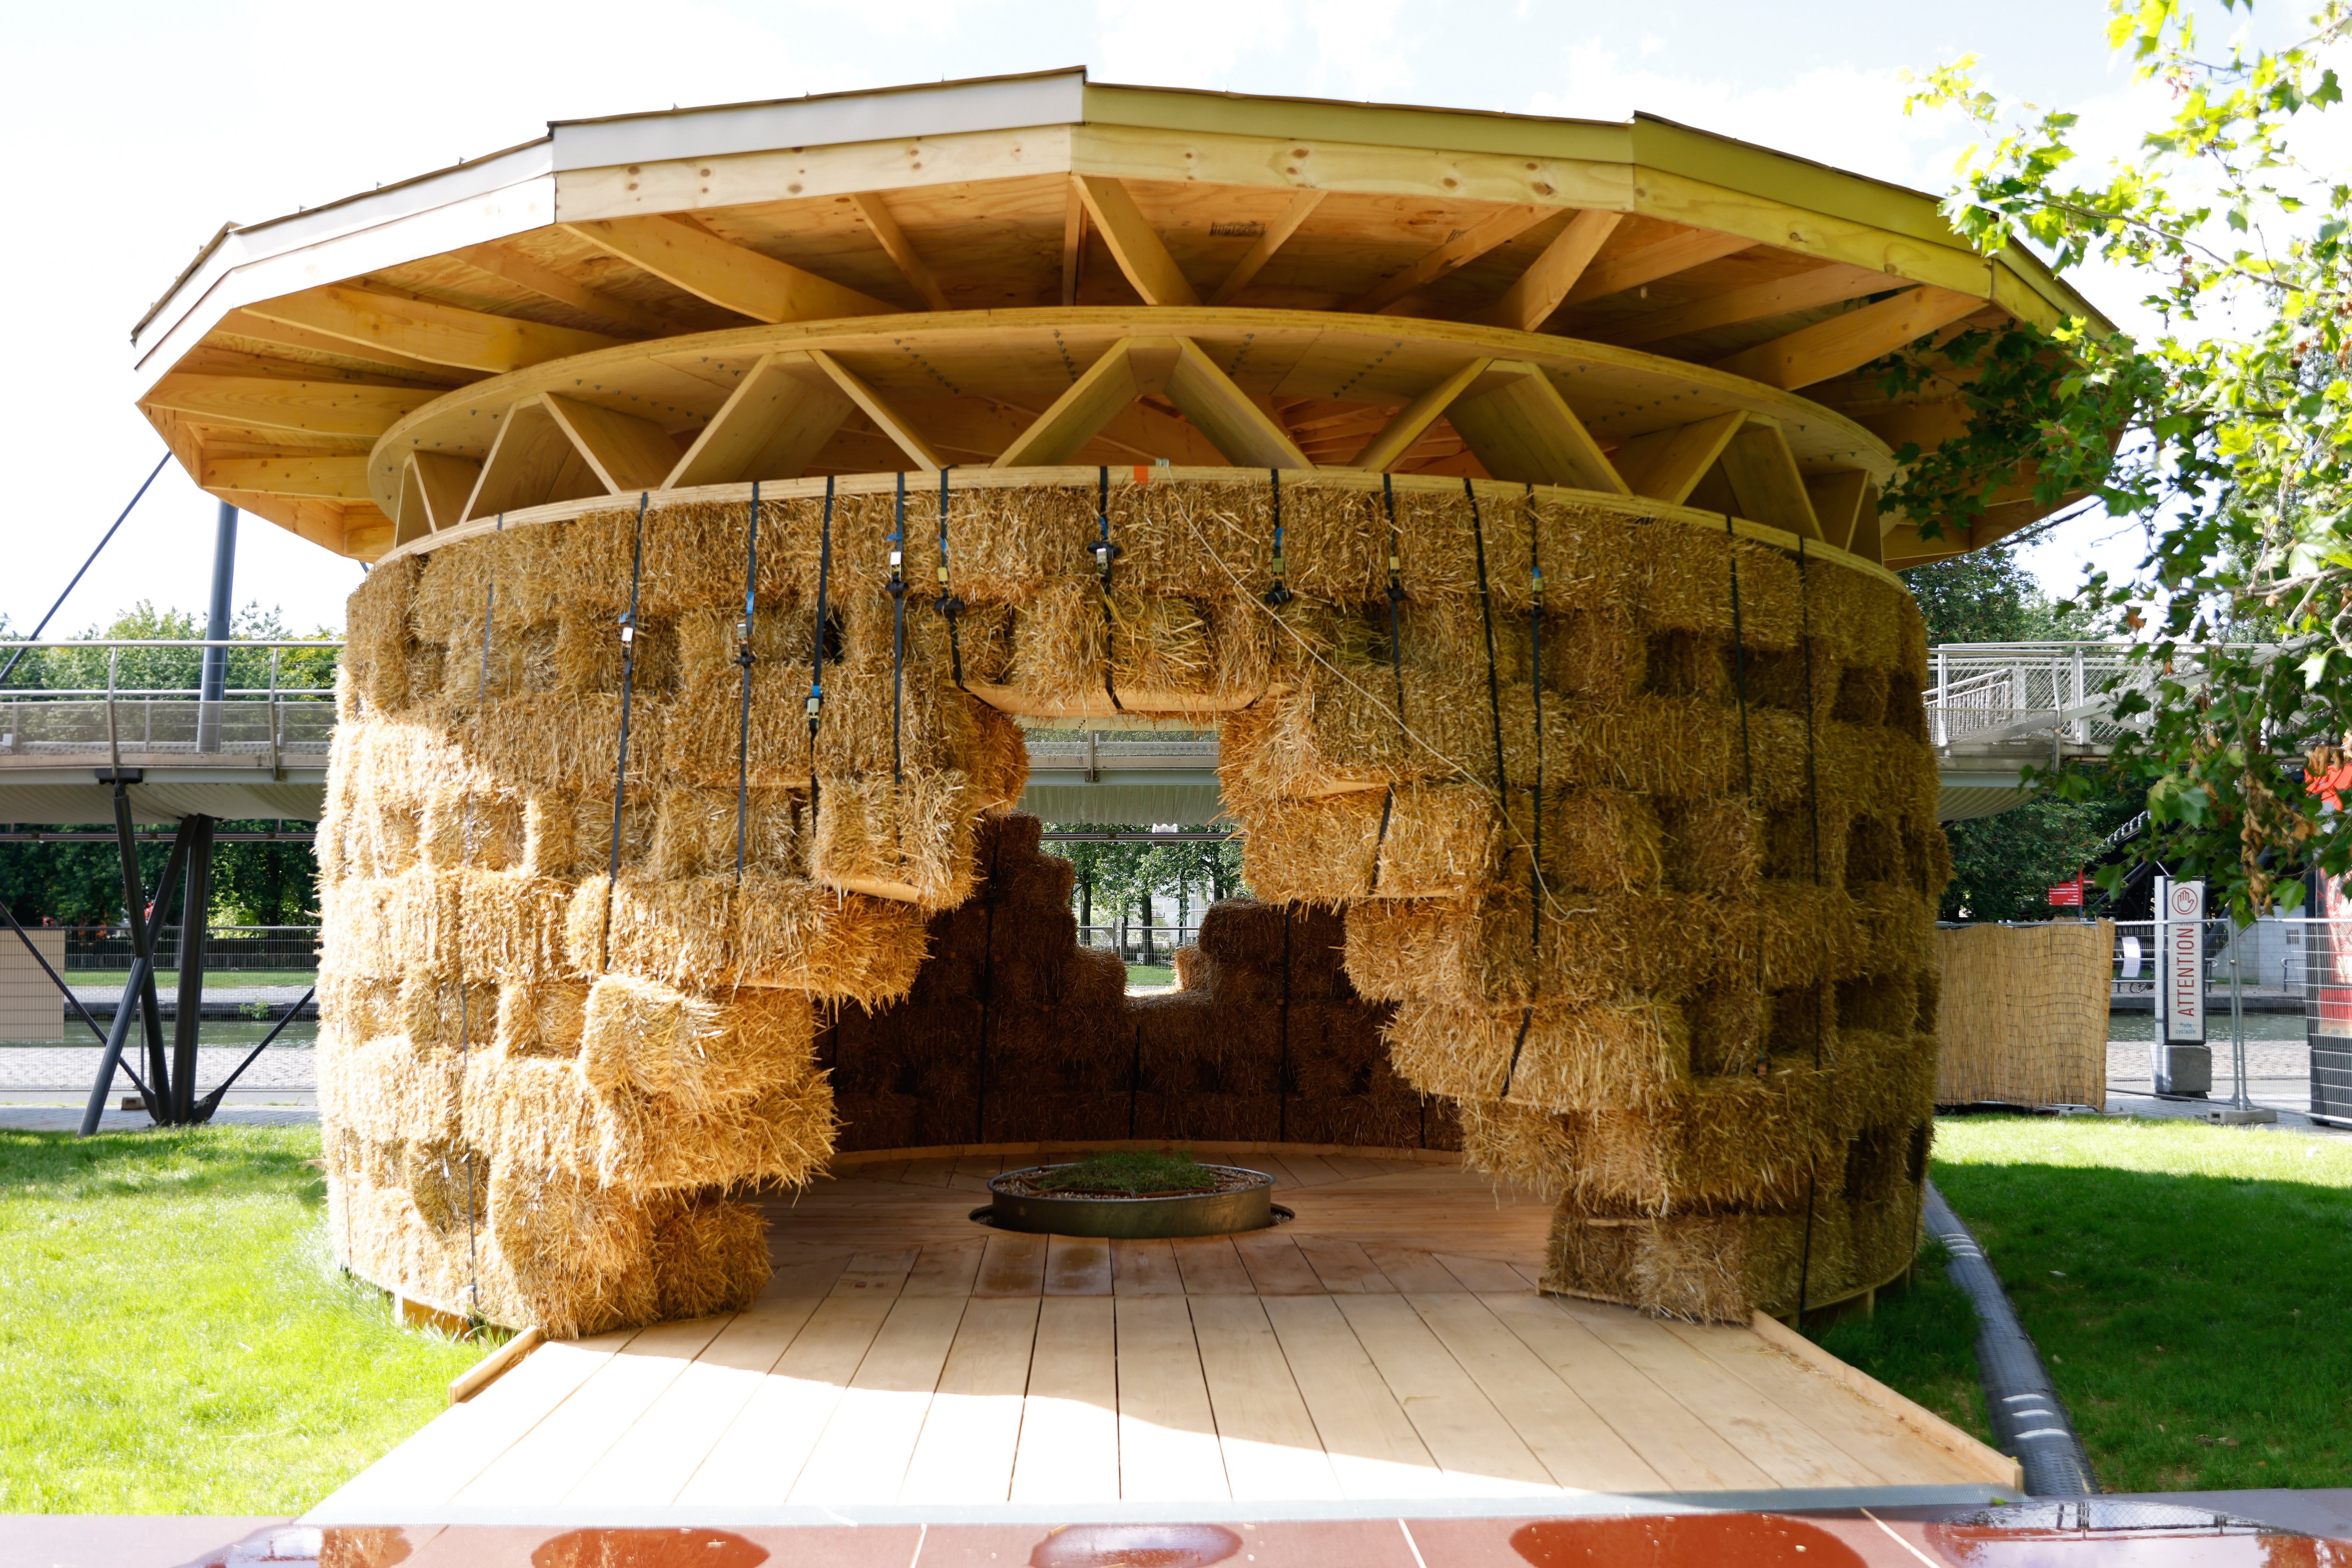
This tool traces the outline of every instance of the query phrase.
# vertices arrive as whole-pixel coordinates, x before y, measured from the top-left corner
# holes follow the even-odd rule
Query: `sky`
[[[19,308],[13,374],[0,377],[0,431],[17,493],[0,559],[0,617],[20,633],[37,622],[163,451],[131,402],[129,329],[224,220],[257,221],[530,140],[551,120],[1085,65],[1095,79],[1617,120],[1639,110],[1922,189],[1942,192],[1968,134],[1950,120],[1905,116],[1903,76],[1974,52],[1987,84],[2039,104],[2079,109],[2091,125],[2126,123],[2135,90],[2104,47],[2105,8],[2085,0],[1992,0],[1969,6],[1656,0],[1643,5],[1448,0],[898,0],[888,5],[571,0],[564,5],[416,0],[394,10],[262,1],[30,7],[10,18],[11,91],[0,97],[0,142],[12,148],[19,242],[0,251],[0,279]],[[206,594],[216,505],[171,465],[51,626],[51,635],[79,634],[139,599],[201,612]],[[235,597],[279,611],[293,628],[337,627],[360,569],[251,516],[243,521]],[[2086,554],[2127,568],[2137,553],[2107,525],[2072,529],[2029,558],[2053,589],[2074,581]],[[2084,279],[2086,291],[2123,319],[2115,279]]]

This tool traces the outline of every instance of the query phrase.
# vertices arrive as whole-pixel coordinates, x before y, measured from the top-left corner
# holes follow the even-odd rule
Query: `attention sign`
[[[2161,891],[2163,974],[2164,1038],[2171,1043],[2196,1043],[2206,1039],[2202,948],[2204,887],[2202,880],[2165,882]]]
[[[2082,907],[2084,904],[2084,879],[2079,876],[2070,881],[2051,886],[2048,891],[2048,904],[2053,906]]]

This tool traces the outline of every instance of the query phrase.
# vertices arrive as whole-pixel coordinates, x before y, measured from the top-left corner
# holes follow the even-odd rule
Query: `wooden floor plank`
[[[1408,1302],[1560,1486],[1591,1490],[1645,1491],[1668,1490],[1664,1476],[1638,1455],[1581,1396],[1572,1390],[1473,1294],[1452,1292],[1409,1296]]]
[[[1205,1295],[1187,1299],[1232,1494],[1239,1500],[1337,1500],[1343,1495],[1317,1427],[1259,1300],[1247,1296]]]
[[[1244,1168],[1257,1170],[1270,1176],[1276,1190],[1302,1186],[1281,1156],[1267,1152],[1237,1157],[1231,1162]]]
[[[1296,1185],[1302,1186],[1315,1186],[1339,1181],[1343,1178],[1320,1156],[1307,1154],[1286,1153],[1283,1157],[1283,1161],[1294,1176]]]
[[[1333,1300],[1412,1423],[1428,1451],[1464,1496],[1551,1491],[1557,1486],[1550,1472],[1403,1297],[1349,1296]]]
[[[898,1295],[918,1255],[918,1249],[908,1248],[904,1249],[866,1251],[854,1254],[833,1288],[834,1295],[872,1295],[888,1298]]]
[[[1819,1434],[1737,1378],[1731,1377],[1692,1345],[1633,1313],[1561,1297],[1559,1305],[1657,1386],[1720,1434],[1779,1486],[1879,1485],[1885,1478],[1823,1440]]]
[[[973,1294],[982,1297],[1012,1297],[1038,1295],[1042,1292],[1047,1239],[1041,1235],[1013,1232],[994,1232],[988,1237]]]
[[[452,1498],[458,1505],[536,1506],[561,1502],[625,1429],[667,1388],[726,1323],[726,1319],[709,1318],[661,1324],[643,1331],[578,1388],[547,1420],[541,1421]]]
[[[801,1296],[767,1300],[728,1322],[686,1369],[619,1437],[573,1490],[573,1499],[616,1506],[657,1506],[671,1502],[761,1385],[823,1299],[823,1289]]]
[[[1043,1297],[1013,1481],[1013,1502],[1106,1500],[1117,1497],[1119,1475],[1115,1330],[1112,1298],[1100,1296]]]
[[[1531,1288],[1522,1275],[1508,1261],[1449,1253],[1432,1253],[1433,1258],[1462,1282],[1458,1289],[1476,1292],[1501,1292]]]
[[[330,1503],[357,1508],[436,1506],[446,1502],[548,1416],[636,1334],[630,1329],[579,1341],[544,1344],[470,1401],[440,1413],[422,1429],[331,1495]]]
[[[1357,1155],[1336,1154],[1326,1154],[1319,1156],[1325,1165],[1343,1180],[1355,1180],[1389,1174],[1384,1163]]]
[[[788,1495],[818,1437],[894,1302],[877,1293],[830,1295],[816,1310],[774,1369],[677,1495],[678,1503],[720,1506],[758,1506],[782,1503]]]
[[[1101,1239],[1054,1236],[1048,1239],[1043,1290],[1045,1295],[1109,1295],[1113,1293],[1112,1262],[1108,1243]]]
[[[1114,1293],[1119,1295],[1183,1295],[1183,1282],[1171,1245],[1165,1239],[1122,1239],[1111,1241],[1110,1248],[1114,1271]]]
[[[1029,1297],[971,1300],[964,1311],[899,1493],[899,1500],[915,1503],[1003,1502],[1009,1500],[1041,1299]]]
[[[956,1163],[953,1159],[929,1158],[912,1160],[898,1179],[906,1185],[945,1188],[955,1173]]]
[[[1171,1245],[1187,1295],[1256,1294],[1251,1277],[1229,1239],[1219,1237],[1177,1240]]]
[[[1481,1296],[1482,1301],[1549,1366],[1615,1428],[1620,1436],[1677,1490],[1761,1490],[1774,1485],[1769,1475],[1713,1428],[1672,1398],[1562,1309],[1559,1300],[1513,1291]]]
[[[761,1301],[778,1301],[821,1297],[829,1293],[845,1269],[851,1254],[845,1252],[828,1259],[804,1262],[779,1263],[772,1269],[770,1280],[761,1291]]]
[[[1397,1288],[1371,1260],[1360,1244],[1346,1239],[1301,1237],[1295,1243],[1328,1293],[1394,1293]]]
[[[908,1295],[899,1298],[866,1352],[788,1499],[796,1503],[895,1502],[963,1312],[966,1299]]]
[[[1451,1495],[1452,1482],[1437,1467],[1412,1425],[1330,1298],[1272,1297],[1259,1302],[1274,1330],[1296,1385],[1314,1421],[1343,1496],[1353,1499]]]
[[[973,1291],[984,1249],[986,1238],[976,1237],[969,1242],[927,1246],[921,1249],[908,1276],[902,1293],[910,1296],[936,1296],[968,1297]]]
[[[1461,1289],[1460,1281],[1425,1250],[1368,1239],[1361,1243],[1366,1253],[1397,1290],[1405,1292],[1445,1292]]]
[[[1668,1330],[1813,1429],[1841,1450],[1896,1484],[1944,1479],[1952,1467],[1949,1453],[1879,1408],[1769,1344],[1750,1330],[1732,1326],[1668,1323]]]
[[[1114,1303],[1121,1495],[1122,1500],[1226,1500],[1231,1492],[1186,1297],[1160,1295],[1128,1297]]]
[[[1237,1234],[1231,1239],[1258,1294],[1264,1295],[1321,1295],[1328,1292],[1295,1242],[1278,1228]]]
[[[1026,1166],[1034,1162],[1025,1156],[1009,1162],[1002,1155],[982,1154],[962,1155],[953,1165],[953,1174],[958,1176],[979,1178],[983,1183],[1007,1168]]]

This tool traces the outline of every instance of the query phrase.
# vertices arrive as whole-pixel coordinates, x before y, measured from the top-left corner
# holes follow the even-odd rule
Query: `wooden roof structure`
[[[2046,513],[2018,483],[1971,528],[1936,539],[1874,505],[1906,441],[1929,450],[1967,425],[1956,377],[1891,395],[1869,367],[1906,344],[2013,319],[2046,326],[2098,313],[2021,247],[1983,257],[1956,235],[1930,196],[1646,116],[1613,123],[1100,84],[1074,70],[559,123],[522,146],[214,238],[132,332],[139,404],[203,488],[341,554],[370,561],[492,514],[602,496],[838,473],[1163,462],[1518,478],[1725,511],[1899,568],[1985,545]]]

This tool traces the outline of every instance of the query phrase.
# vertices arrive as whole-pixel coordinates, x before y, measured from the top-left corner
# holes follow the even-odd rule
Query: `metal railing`
[[[314,926],[214,926],[207,928],[205,942],[205,966],[207,970],[307,971],[317,967],[320,928]],[[133,954],[128,932],[121,929],[68,928],[65,945],[65,968],[69,971],[123,971],[129,968]],[[169,967],[177,964],[181,929],[167,924],[154,932],[154,949]]]
[[[1186,924],[1149,925],[1121,922],[1108,925],[1086,925],[1077,928],[1080,946],[1119,953],[1126,963],[1164,965],[1170,963],[1176,949],[1197,942],[1200,925]]]
[[[1084,771],[1090,780],[1104,770],[1214,768],[1220,757],[1217,738],[1172,737],[1146,731],[1088,731],[1078,739],[1029,737],[1027,745],[1032,768]]]
[[[104,686],[15,687],[0,693],[0,766],[108,765],[171,763],[194,759],[238,762],[280,773],[288,765],[323,766],[336,717],[332,688],[288,685],[281,677],[288,650],[341,650],[342,643],[329,641],[101,640],[98,641],[37,641],[9,647],[107,654]],[[268,684],[228,688],[207,699],[200,684],[179,686],[125,685],[122,680],[123,653],[133,649],[196,653],[210,648],[231,649],[244,663],[268,653]]]
[[[1932,742],[1939,750],[2051,743],[2085,747],[2107,747],[2139,721],[2114,718],[2116,701],[2127,694],[2152,692],[2158,680],[2171,679],[2194,687],[2205,680],[2202,647],[2179,645],[2167,664],[2134,655],[2135,644],[2122,641],[1943,644],[1930,650],[1930,685],[1922,691]],[[2258,653],[2277,653],[2277,649],[2256,645],[2234,645]]]

